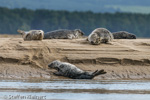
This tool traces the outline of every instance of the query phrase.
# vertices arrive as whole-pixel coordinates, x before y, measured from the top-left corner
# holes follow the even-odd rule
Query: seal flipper
[[[53,74],[57,76],[64,76],[59,72],[54,72]]]
[[[96,71],[92,73],[93,77],[94,79],[94,77],[102,74],[106,74],[107,72],[106,73],[103,69],[98,71],[96,69]]]
[[[98,70],[97,70],[93,72],[92,75],[96,73],[97,73]]]
[[[22,35],[25,33],[25,32],[19,29],[16,31]]]

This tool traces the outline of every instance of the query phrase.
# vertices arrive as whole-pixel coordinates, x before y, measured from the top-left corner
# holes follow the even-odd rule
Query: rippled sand
[[[0,77],[3,78],[37,78],[60,79],[67,79],[63,77],[58,77],[51,74],[56,70],[50,70],[47,65],[54,60],[59,60],[67,62],[74,64],[83,70],[89,71],[93,71],[98,69],[102,69],[106,70],[107,74],[95,77],[95,79],[150,79],[150,43],[150,39],[123,40],[114,40],[112,43],[108,44],[94,45],[90,45],[86,40],[86,38],[70,40],[56,39],[47,40],[39,41],[23,41],[23,39],[19,36],[9,36],[0,35],[0,71]]]

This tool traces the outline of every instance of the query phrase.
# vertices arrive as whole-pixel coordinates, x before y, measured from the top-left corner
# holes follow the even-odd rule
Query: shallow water
[[[150,100],[150,80],[0,80],[0,99],[3,100],[51,100],[135,100]]]

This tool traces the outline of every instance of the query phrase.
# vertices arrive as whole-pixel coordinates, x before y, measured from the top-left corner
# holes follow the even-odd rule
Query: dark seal
[[[63,29],[58,29],[60,30],[51,31],[44,34],[44,39],[76,39],[82,37],[84,35],[84,31],[83,33],[80,29],[71,30]]]
[[[47,66],[50,68],[55,69],[58,71],[53,73],[53,74],[59,76],[63,76],[68,77],[74,79],[92,79],[96,76],[103,74],[107,74],[106,73],[104,70],[97,70],[93,72],[87,72],[82,70],[78,68],[74,65],[69,63],[63,62],[56,60],[54,61]]]
[[[136,35],[133,34],[125,31],[118,31],[120,32],[116,32],[112,33],[115,40],[116,39],[136,39]]]

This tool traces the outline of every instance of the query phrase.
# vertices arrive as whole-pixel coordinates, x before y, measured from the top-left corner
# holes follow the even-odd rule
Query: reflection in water
[[[43,80],[1,80],[0,83],[0,99],[21,99],[21,96],[23,99],[23,97],[27,99],[36,99],[34,98],[38,99],[59,100],[81,100],[82,97],[82,100],[134,100],[132,99],[141,100],[145,100],[150,99],[150,81],[146,80],[133,80],[135,81],[129,80],[82,80],[49,80],[51,81]]]

